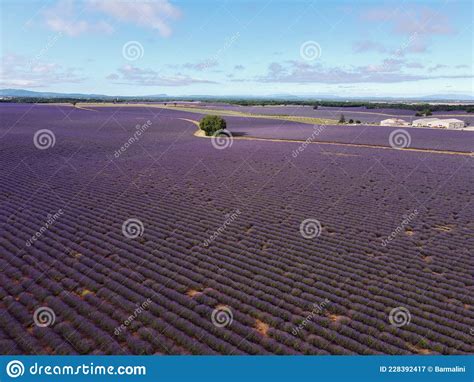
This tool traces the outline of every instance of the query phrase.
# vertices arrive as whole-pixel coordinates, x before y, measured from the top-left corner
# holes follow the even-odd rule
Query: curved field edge
[[[169,110],[182,111],[200,114],[213,114],[221,116],[227,116],[268,119],[277,120],[283,120],[293,122],[298,122],[308,124],[322,124],[326,125],[335,124],[339,121],[332,119],[316,118],[291,115],[271,115],[225,110],[192,107],[172,106],[167,106],[156,104],[112,104],[105,103],[101,104],[89,104],[76,104],[76,108],[84,109],[89,106],[90,107],[149,107]]]
[[[57,105],[73,107],[85,110],[94,110],[87,107],[149,107],[169,110],[182,111],[199,114],[213,114],[221,116],[243,117],[252,118],[259,118],[295,122],[315,125],[338,125],[338,120],[330,118],[312,117],[299,115],[294,112],[293,114],[276,114],[224,109],[220,109],[214,105],[212,107],[182,106],[167,105],[154,103],[143,103],[125,104],[107,103],[78,103],[74,105],[66,103],[58,103]],[[347,113],[352,114],[369,115],[396,118],[417,118],[412,115],[403,115],[395,113],[379,112],[372,111],[342,110],[337,109],[333,113],[342,114]],[[435,114],[434,118],[470,117],[470,115],[462,114]],[[370,121],[363,121],[360,125],[375,126],[380,126],[380,122]],[[422,130],[453,131],[458,131],[454,129],[447,130],[429,127],[423,127]],[[394,128],[398,127],[412,129],[421,129],[417,127],[399,125],[401,126],[389,126]],[[471,131],[474,129],[467,127],[459,131]],[[38,104],[42,106],[47,104]]]
[[[89,107],[106,108],[110,107],[121,108],[155,108],[173,111],[180,111],[201,114],[206,114],[211,113],[222,116],[252,118],[270,120],[276,120],[315,125],[326,125],[337,124],[337,121],[314,118],[291,116],[279,116],[258,114],[246,113],[232,111],[191,107],[185,107],[143,103],[127,104],[101,103],[79,103],[75,105],[67,104],[60,105],[74,107],[81,110],[98,111]],[[402,151],[427,152],[437,154],[454,155],[473,156],[473,151],[441,149],[421,147],[394,148],[388,145],[376,144],[366,143],[344,142],[332,140],[300,139],[259,137],[258,136],[233,137],[233,139],[246,140],[251,140],[308,144],[338,145],[342,146]],[[408,127],[408,130],[425,131],[454,132],[458,130],[448,130]],[[186,120],[195,124],[199,122],[195,120],[176,117],[177,119]],[[380,126],[377,124],[368,124],[364,123],[364,126]],[[205,137],[203,134],[197,136]]]

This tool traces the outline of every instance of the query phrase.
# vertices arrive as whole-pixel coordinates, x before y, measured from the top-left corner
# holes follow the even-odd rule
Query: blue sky
[[[473,6],[471,1],[269,1],[77,0],[43,1],[1,0],[1,16],[2,22],[0,87],[5,88],[23,88],[40,91],[77,92],[117,95],[141,95],[158,94],[181,95],[203,94],[216,95],[266,95],[279,94],[357,96],[414,96],[434,94],[473,94]]]

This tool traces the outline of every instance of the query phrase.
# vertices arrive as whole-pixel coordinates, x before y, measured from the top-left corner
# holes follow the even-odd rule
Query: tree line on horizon
[[[417,104],[398,102],[391,103],[387,102],[357,101],[307,100],[262,99],[208,98],[152,98],[148,99],[144,98],[119,98],[115,99],[93,98],[54,98],[32,97],[8,97],[10,98],[0,99],[0,102],[7,103],[70,103],[74,104],[79,103],[112,103],[157,102],[167,102],[176,104],[178,102],[204,102],[221,103],[244,106],[311,106],[316,110],[319,106],[326,107],[364,107],[367,109],[395,109],[412,110],[420,113],[420,115],[431,115],[432,112],[461,110],[470,113],[474,113],[474,105],[444,104],[435,104],[421,103]]]

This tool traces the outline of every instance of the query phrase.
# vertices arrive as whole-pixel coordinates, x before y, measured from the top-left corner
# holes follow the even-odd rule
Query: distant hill
[[[376,102],[385,101],[390,102],[397,101],[404,102],[408,101],[412,102],[417,101],[468,101],[466,102],[474,101],[474,95],[458,94],[443,94],[420,96],[393,97],[385,96],[339,96],[328,94],[309,94],[301,95],[279,94],[276,94],[267,96],[277,99],[299,99],[308,98],[326,100],[337,100],[360,101],[378,101]]]
[[[166,94],[161,94],[145,96],[112,96],[100,94],[67,93],[45,92],[40,92],[21,89],[0,89],[0,97],[21,97],[44,98],[64,98],[87,99],[128,99],[126,98],[141,99],[139,98],[148,99],[168,97]]]
[[[91,94],[71,93],[66,93],[44,92],[40,92],[21,89],[0,89],[0,96],[7,97],[25,97],[48,98],[114,98],[104,95]]]
[[[470,95],[448,94],[439,94],[437,95],[431,95],[425,96],[421,99],[423,100],[432,101],[441,101],[445,100],[458,101],[473,101],[474,99],[474,95]]]

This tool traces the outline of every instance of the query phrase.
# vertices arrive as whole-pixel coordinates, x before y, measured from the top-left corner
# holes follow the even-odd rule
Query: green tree
[[[201,120],[199,124],[200,129],[204,131],[206,135],[207,136],[211,136],[215,133],[220,130],[226,129],[226,122],[222,117],[214,115],[205,115]]]
[[[353,124],[354,122],[353,118],[352,120],[351,118],[348,122],[348,123]]]
[[[343,114],[340,115],[339,123],[345,123],[345,118]]]

